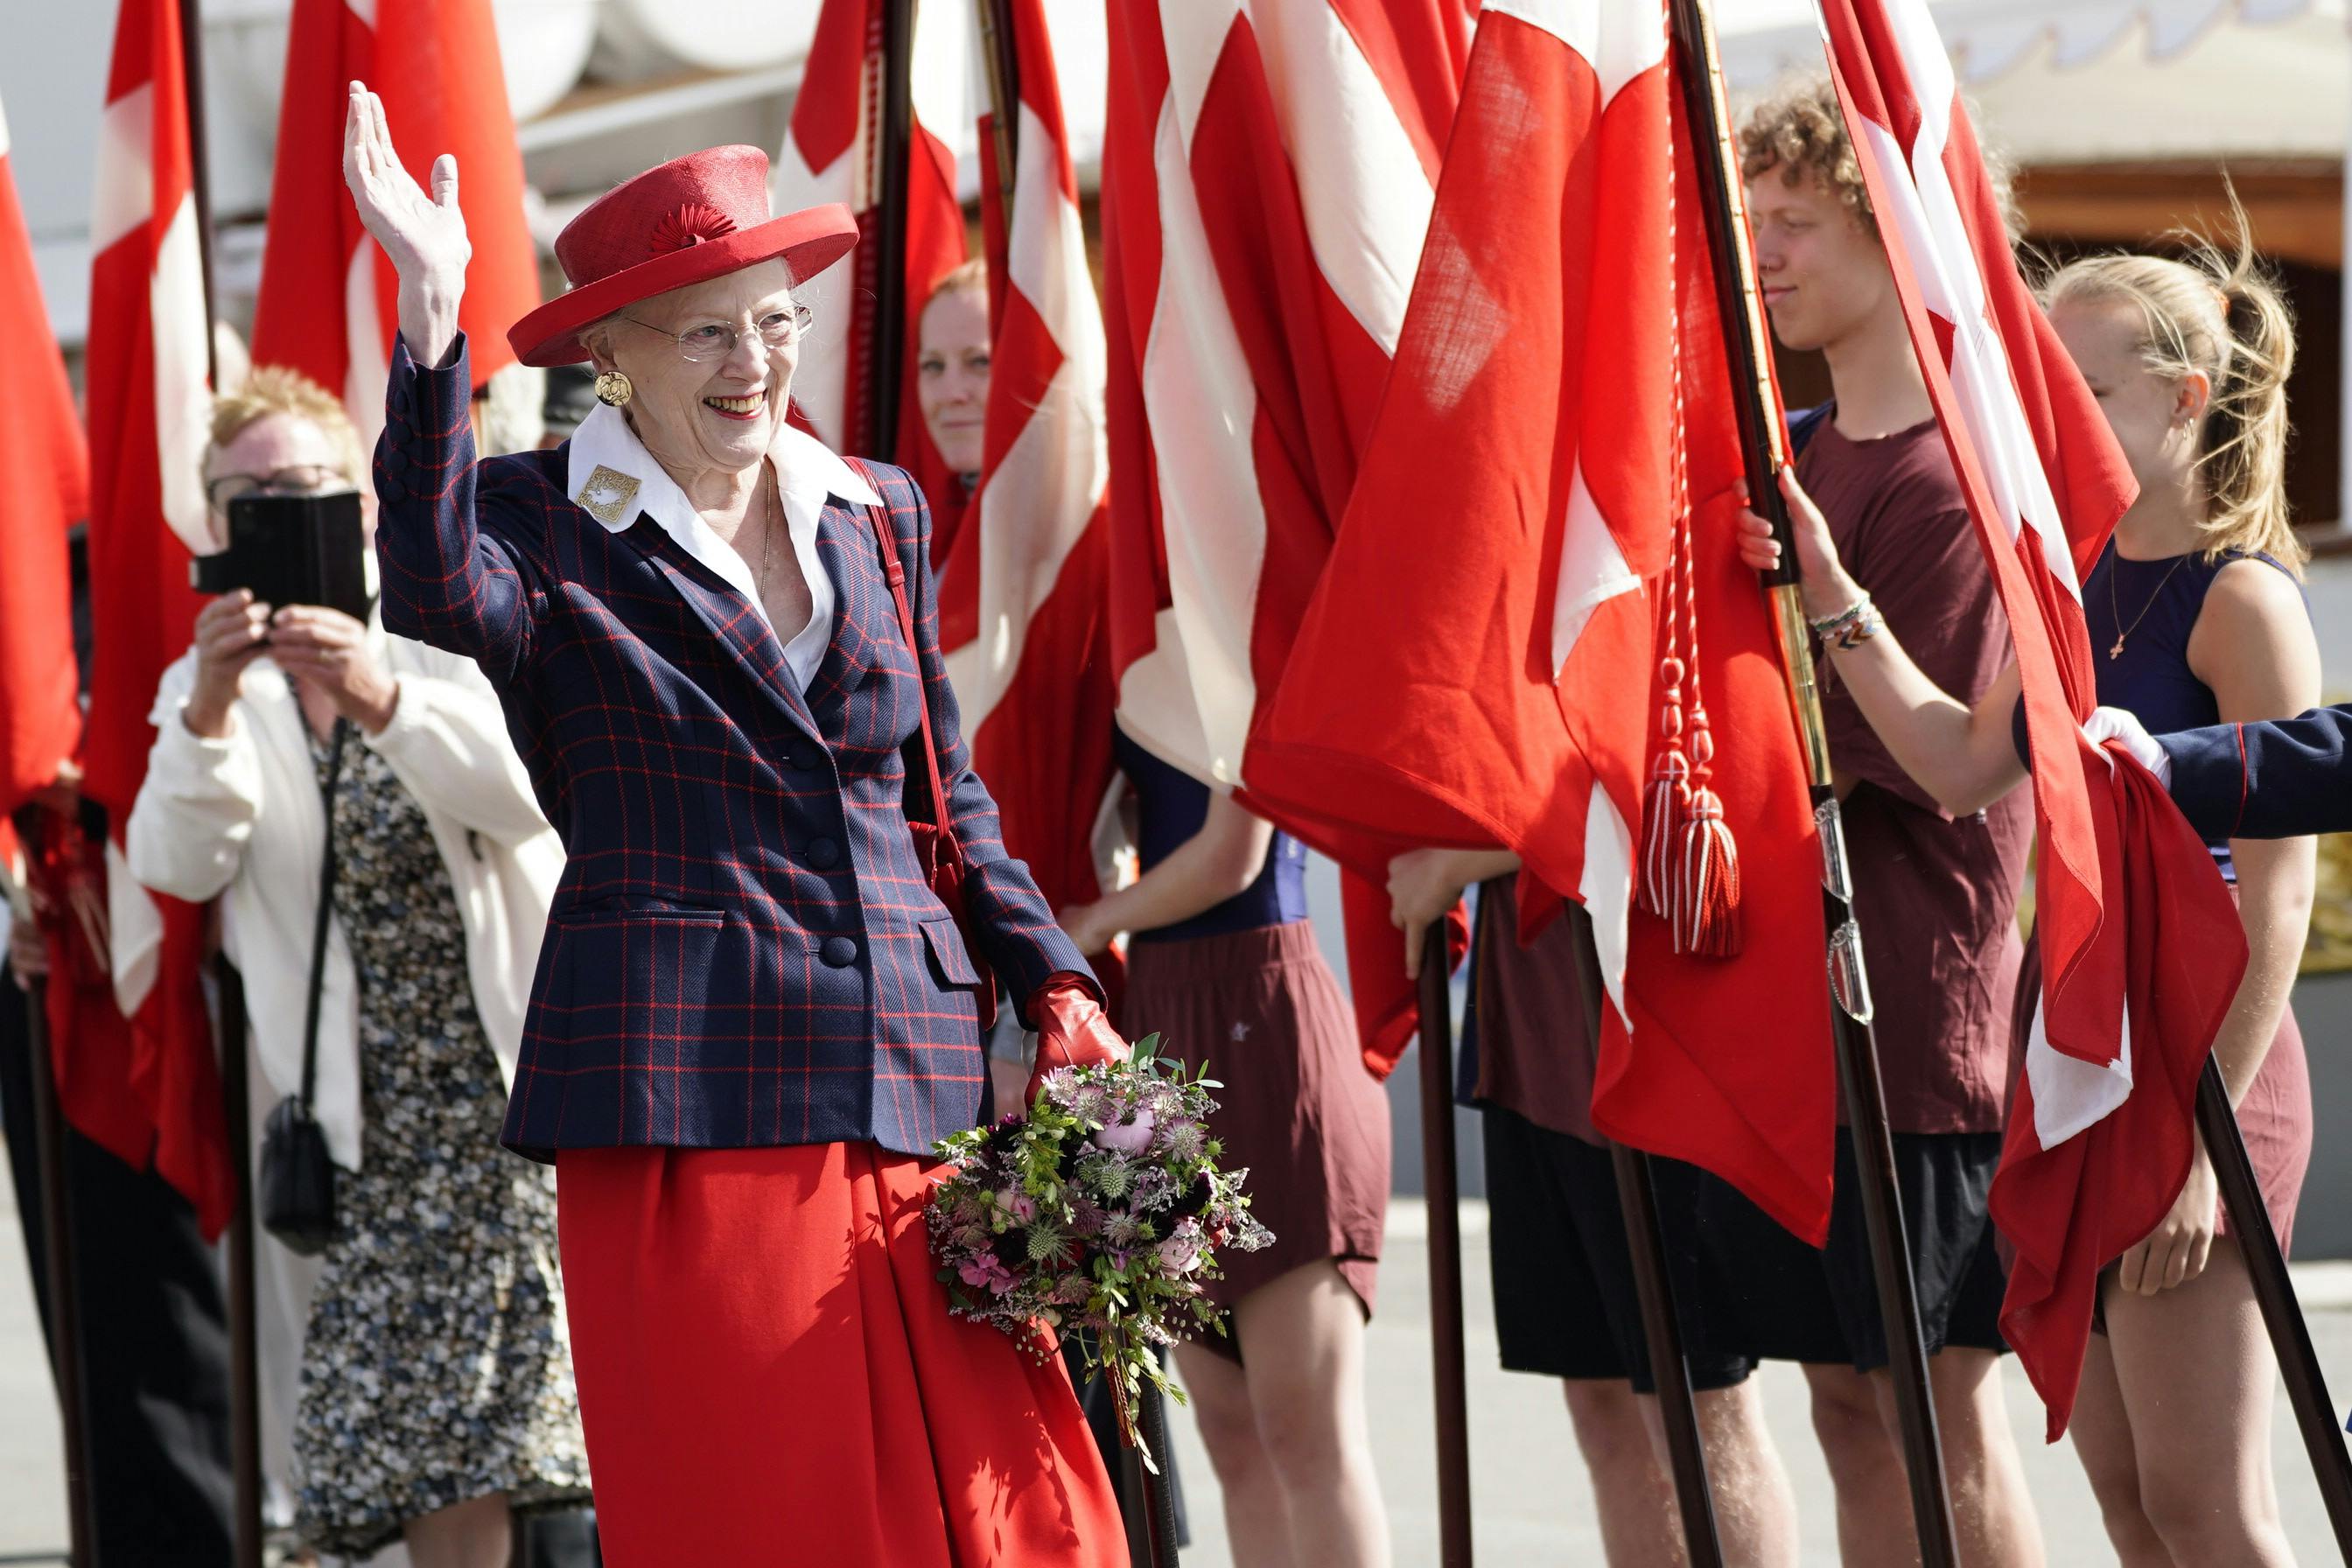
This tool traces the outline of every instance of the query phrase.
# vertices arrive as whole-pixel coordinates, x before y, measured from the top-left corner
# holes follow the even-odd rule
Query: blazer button
[[[858,955],[858,946],[854,939],[838,935],[825,938],[820,951],[821,959],[825,965],[838,969],[848,967],[856,963]]]
[[[810,865],[820,870],[830,870],[840,859],[840,848],[837,843],[829,837],[818,837],[809,841],[805,847],[805,858]]]
[[[815,772],[822,766],[823,759],[821,752],[814,747],[805,745],[796,745],[790,752],[788,760],[791,767],[798,772]]]

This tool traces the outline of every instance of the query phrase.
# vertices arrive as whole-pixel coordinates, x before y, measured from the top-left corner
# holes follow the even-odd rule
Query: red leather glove
[[[1063,1066],[1084,1067],[1124,1061],[1130,1056],[1130,1047],[1113,1026],[1089,986],[1079,975],[1065,973],[1052,976],[1030,997],[1029,1013],[1040,1035],[1035,1060],[1024,1099],[1033,1102],[1044,1076]]]

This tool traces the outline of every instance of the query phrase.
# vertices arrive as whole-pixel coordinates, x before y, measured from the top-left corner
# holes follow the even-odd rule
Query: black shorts
[[[1760,1359],[1850,1364],[1859,1371],[1877,1370],[1890,1361],[1859,1196],[1859,1176],[1849,1131],[1842,1127],[1837,1133],[1835,1188],[1828,1246],[1817,1251],[1783,1229],[1727,1184],[1708,1175],[1701,1178],[1699,1233],[1706,1251],[1724,1278],[1740,1324],[1729,1340]],[[1998,1320],[2006,1281],[1986,1203],[2002,1146],[2001,1133],[1894,1134],[1895,1164],[1926,1350],[1931,1355],[1950,1345],[2006,1352]]]
[[[1541,1127],[1507,1110],[1483,1108],[1491,1272],[1501,1364],[1507,1370],[1578,1380],[1626,1380],[1640,1393],[1654,1390],[1611,1153],[1574,1137]],[[1718,1348],[1711,1269],[1690,1232],[1700,1172],[1675,1161],[1653,1161],[1677,1308],[1694,1389],[1706,1390],[1735,1386],[1754,1370],[1750,1357]]]

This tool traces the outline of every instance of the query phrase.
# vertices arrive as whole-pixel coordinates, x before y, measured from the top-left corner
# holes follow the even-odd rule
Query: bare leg
[[[1260,1441],[1282,1488],[1289,1516],[1294,1561],[1324,1568],[1386,1568],[1391,1559],[1389,1532],[1370,1453],[1363,1393],[1363,1306],[1328,1258],[1300,1267],[1258,1289],[1236,1304],[1234,1316]]]
[[[2177,1568],[2171,1554],[2150,1524],[2142,1505],[2137,1453],[2106,1336],[2094,1332],[2089,1341],[2070,1429],[2075,1447],[2102,1512],[2103,1521],[2121,1568]]]
[[[1244,1370],[1231,1360],[1197,1343],[1182,1343],[1174,1348],[1179,1372],[1221,1487],[1227,1534],[1234,1568],[1292,1568],[1290,1521],[1281,1483],[1262,1445]]]
[[[2271,1460],[2270,1430],[2276,1366],[2236,1239],[2217,1237],[2203,1274],[2147,1298],[2108,1288],[2105,1296],[2111,1353],[2135,1447],[2142,1511],[2179,1568],[2227,1563],[2235,1568],[2293,1568],[2295,1560],[2282,1529]]]
[[[1682,1568],[1687,1562],[1674,1489],[1649,1438],[1643,1405],[1655,1404],[1634,1394],[1628,1383],[1620,1381],[1565,1380],[1563,1385],[1572,1427],[1591,1480],[1605,1558],[1610,1568]]]
[[[2001,1395],[1999,1356],[1990,1351],[1956,1345],[1930,1357],[1929,1373],[1960,1562],[1970,1568],[2041,1568],[2044,1560],[2038,1525]],[[1891,1374],[1883,1371],[1871,1374],[1882,1418],[1899,1461],[1901,1442]],[[1909,1510],[1906,1472],[1904,1508]]]
[[[403,1533],[414,1568],[509,1568],[514,1526],[505,1493],[474,1499],[406,1521]]]
[[[1899,1568],[1920,1562],[1911,1514],[1906,1474],[1899,1450],[1890,1438],[1869,1378],[1843,1364],[1806,1363],[1804,1369],[1811,1394],[1811,1419],[1835,1489],[1841,1560],[1849,1568]]]
[[[1764,1420],[1760,1397],[1752,1381],[1730,1387],[1697,1393],[1696,1399],[1719,1540],[1728,1568],[1795,1568],[1798,1559],[1798,1529],[1794,1491]],[[1670,1462],[1657,1399],[1644,1395],[1642,1402],[1658,1465],[1670,1482]],[[1679,1504],[1675,1512],[1679,1531]]]

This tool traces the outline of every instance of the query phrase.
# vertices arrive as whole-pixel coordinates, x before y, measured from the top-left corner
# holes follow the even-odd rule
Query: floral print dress
[[[364,1131],[362,1170],[338,1173],[336,1231],[327,1249],[306,1335],[292,1452],[299,1537],[317,1551],[362,1556],[398,1539],[404,1521],[484,1495],[505,1492],[519,1511],[585,1502],[589,1481],[556,1259],[556,1209],[550,1171],[505,1152],[498,1142],[506,1099],[497,1061],[473,1005],[463,928],[446,870],[422,810],[379,753],[352,738],[331,797],[338,872],[333,902],[357,968]],[[322,787],[328,775],[328,749],[313,742]]]

